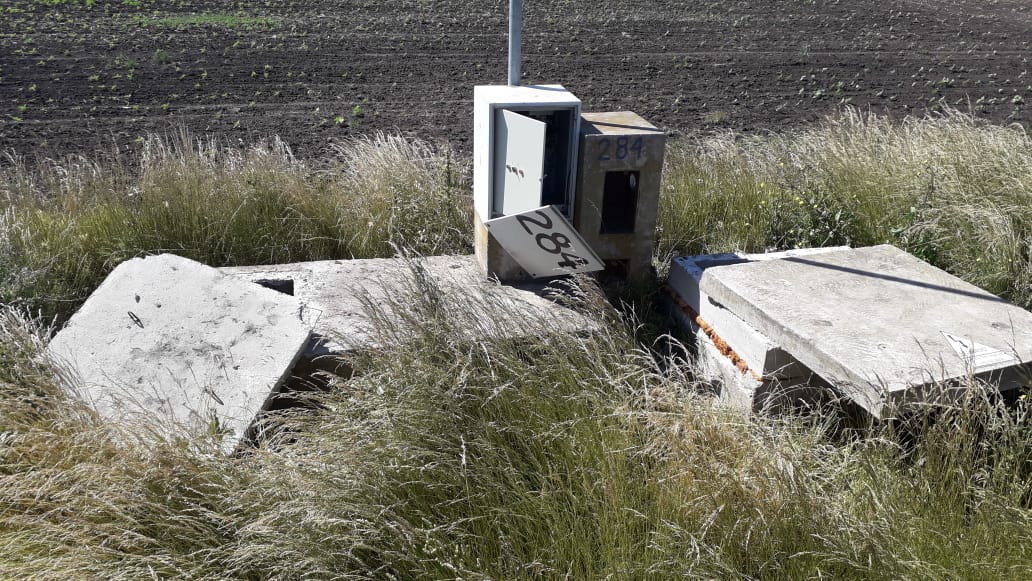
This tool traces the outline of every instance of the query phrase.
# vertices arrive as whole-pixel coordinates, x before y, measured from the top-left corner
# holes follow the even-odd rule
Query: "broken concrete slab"
[[[532,337],[557,332],[593,331],[597,325],[589,319],[547,298],[550,292],[545,284],[501,285],[484,277],[473,255],[319,261],[266,266],[227,267],[220,269],[225,274],[261,284],[291,287],[306,316],[310,318],[316,334],[325,339],[317,348],[320,354],[329,355],[383,347],[375,329],[374,311],[394,317],[392,302],[425,291],[427,286],[440,290],[441,308],[461,309],[462,313],[451,313],[467,323],[461,330],[465,339]]]
[[[1021,385],[1021,364],[1032,359],[1032,314],[889,245],[885,245],[705,268],[698,289],[717,304],[739,317],[873,415],[881,416],[906,399],[924,399],[939,387],[973,375],[1000,383],[1001,390]]]
[[[158,420],[154,428],[168,435],[182,434],[182,428],[204,430],[216,427],[224,433],[223,446],[229,452],[251,435],[252,424],[290,372],[309,339],[310,327],[300,318],[300,303],[294,298],[223,274],[203,264],[170,254],[128,260],[117,267],[48,345],[48,353],[78,378],[81,395],[105,418],[114,422]]]

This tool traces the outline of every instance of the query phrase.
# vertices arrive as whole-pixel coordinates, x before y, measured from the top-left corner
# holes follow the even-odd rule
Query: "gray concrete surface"
[[[772,253],[755,254],[733,253],[680,257],[673,259],[668,277],[668,285],[695,314],[714,329],[715,333],[747,364],[750,370],[766,380],[785,381],[809,376],[811,371],[801,364],[772,338],[766,335],[699,289],[703,275],[707,268],[750,262],[775,260],[796,256],[804,256],[845,249],[839,247],[824,249],[802,249]]]
[[[596,328],[590,320],[546,297],[549,293],[545,285],[534,283],[512,286],[490,281],[482,273],[473,255],[457,256],[320,261],[267,266],[228,267],[219,270],[226,274],[251,281],[291,281],[294,294],[317,334],[325,338],[326,343],[320,348],[323,353],[338,353],[383,347],[385,341],[404,340],[404,328],[429,320],[427,308],[446,310],[451,321],[459,323],[458,337],[469,340],[489,338],[542,336],[550,333],[586,331]],[[383,337],[383,329],[395,326],[401,335]],[[388,324],[377,325],[377,319]],[[415,304],[422,297],[424,304]]]
[[[311,327],[301,319],[301,306],[295,298],[225,275],[212,268],[181,257],[168,254],[129,260],[116,268],[47,346],[50,355],[70,370],[84,399],[93,405],[100,415],[114,422],[150,422],[152,429],[170,436],[185,436],[217,426],[226,433],[222,445],[229,452],[250,436],[252,423],[290,372],[309,339]]]
[[[719,324],[713,325],[703,319],[679,297],[674,297],[667,303],[675,323],[688,334],[695,347],[697,377],[709,383],[710,388],[722,403],[740,409],[761,412],[776,412],[804,407],[835,397],[833,393],[826,393],[830,386],[778,347],[769,339],[730,313],[725,313]],[[775,357],[785,358],[791,362],[765,375],[758,372],[765,360],[756,361],[753,356],[764,356],[768,362]],[[744,335],[735,334],[736,329],[743,331]]]
[[[581,119],[577,190],[573,224],[591,248],[610,265],[624,261],[627,275],[632,278],[642,278],[651,275],[662,170],[665,151],[666,134],[635,113],[628,111],[617,112],[583,113]],[[625,231],[606,232],[603,223],[606,178],[609,172],[636,172],[636,202],[630,212],[633,216],[633,228]],[[622,200],[614,199],[610,202],[620,209]]]
[[[814,374],[783,379],[759,379],[748,372],[742,372],[721,351],[704,331],[691,323],[683,322],[692,331],[696,349],[696,372],[699,378],[708,381],[713,392],[722,404],[746,411],[777,414],[808,407],[816,407],[836,397],[827,384]]]
[[[717,347],[704,330],[700,328],[692,318],[675,304],[668,305],[676,323],[688,333],[695,346],[695,370],[698,377],[709,383],[709,387],[722,403],[737,408],[747,410],[753,409],[756,397],[763,385],[763,380],[749,371],[740,369]]]
[[[889,245],[705,268],[697,290],[743,320],[875,416],[884,416],[903,400],[941,396],[936,387],[971,375],[1000,383],[1003,390],[1020,384],[1019,365],[1032,359],[1032,314]]]

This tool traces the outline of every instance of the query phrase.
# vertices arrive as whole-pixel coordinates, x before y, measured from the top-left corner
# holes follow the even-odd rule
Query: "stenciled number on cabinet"
[[[600,140],[600,153],[598,157],[598,161],[623,160],[627,159],[631,153],[635,154],[635,159],[641,159],[643,151],[643,141],[642,137],[638,137],[632,140],[626,136],[614,139],[607,137]]]
[[[564,234],[560,232],[551,232],[553,225],[551,218],[545,213],[540,210],[534,213],[541,219],[537,220],[531,216],[523,215],[516,216],[516,219],[528,234],[534,237],[539,248],[548,253],[558,255],[562,259],[556,263],[558,267],[563,268],[576,269],[580,266],[589,264],[588,260],[566,251],[571,245],[571,240]],[[532,229],[531,225],[544,231],[535,233]]]

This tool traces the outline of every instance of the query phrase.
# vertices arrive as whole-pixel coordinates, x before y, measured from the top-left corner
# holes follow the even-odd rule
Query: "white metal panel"
[[[496,113],[495,154],[494,163],[494,209],[504,215],[515,214],[540,207],[542,194],[546,124],[509,110],[499,109]]]
[[[602,270],[606,267],[602,261],[555,206],[544,206],[515,214],[501,217],[486,221],[485,225],[491,234],[522,268],[535,278]]]
[[[474,90],[474,113],[473,156],[474,160],[473,175],[474,209],[482,221],[491,218],[490,193],[492,184],[491,173],[493,134],[493,105],[486,95],[489,87],[477,86]]]

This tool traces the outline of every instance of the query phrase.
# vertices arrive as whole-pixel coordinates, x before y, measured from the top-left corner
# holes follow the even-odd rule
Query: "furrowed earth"
[[[380,130],[445,142],[468,154],[472,139],[472,86],[506,83],[508,1],[431,0],[373,1],[298,0],[255,2],[175,0],[0,0],[0,149],[24,155],[56,155],[130,149],[147,133],[186,130],[196,136],[212,134],[230,144],[244,144],[278,134],[302,157],[318,157],[335,141]],[[845,104],[896,117],[929,114],[952,107],[997,122],[1031,125],[1032,1],[830,0],[658,1],[529,0],[525,2],[522,83],[561,83],[583,100],[585,111],[633,110],[673,134],[731,129],[747,132],[775,131],[805,124]]]

